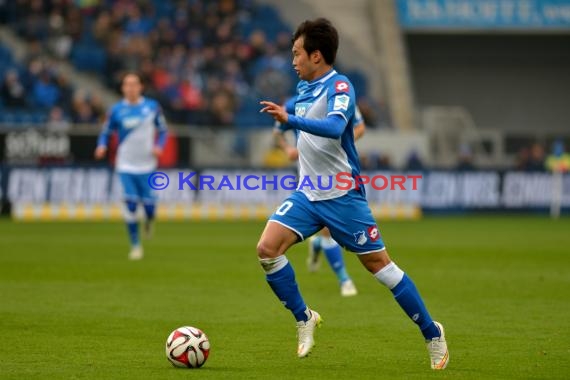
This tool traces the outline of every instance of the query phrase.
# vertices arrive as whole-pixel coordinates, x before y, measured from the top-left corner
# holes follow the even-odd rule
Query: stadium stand
[[[33,127],[44,125],[50,120],[50,115],[57,114],[57,110],[63,111],[63,118],[74,123],[92,123],[100,121],[103,113],[103,108],[99,97],[74,88],[66,74],[59,69],[57,61],[42,53],[31,44],[24,62],[17,61],[6,46],[0,44],[0,77],[2,81],[0,93],[0,105],[2,109],[0,116],[0,123],[8,124],[18,127]]]
[[[148,94],[160,100],[169,119],[174,123],[225,127],[234,126],[244,128],[266,124],[267,120],[257,112],[259,98],[264,97],[280,101],[293,92],[297,79],[290,65],[290,41],[291,29],[281,18],[275,7],[246,0],[189,1],[183,2],[151,0],[147,1],[108,1],[93,2],[31,1],[10,2],[4,5],[4,22],[29,43],[30,49],[49,54],[52,60],[69,60],[77,69],[92,73],[111,88],[116,89],[122,75],[128,70],[137,70],[143,73]],[[45,116],[53,106],[61,107],[72,122],[89,122],[99,119],[98,100],[84,95],[83,101],[70,104],[62,99],[55,67],[49,67],[50,78],[38,81],[37,91],[50,96],[41,96],[41,101],[28,102],[29,106],[43,106]],[[350,72],[359,94],[366,95],[366,78],[360,72]],[[33,86],[27,96],[27,100],[33,100]],[[373,118],[373,112],[367,112],[365,116]],[[7,61],[2,59],[2,69]]]

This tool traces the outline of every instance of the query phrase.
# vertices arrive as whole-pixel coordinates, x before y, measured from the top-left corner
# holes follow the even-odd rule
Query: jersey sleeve
[[[102,146],[107,147],[110,135],[114,132],[118,130],[118,124],[115,118],[115,106],[107,112],[103,126],[100,134],[98,138],[97,146]]]
[[[292,128],[304,131],[318,136],[336,139],[340,137],[347,125],[346,120],[341,115],[335,114],[331,114],[324,119],[310,119],[293,115],[289,115],[287,124]]]
[[[156,107],[156,114],[154,120],[154,125],[158,132],[158,137],[156,145],[163,149],[166,142],[167,134],[167,127],[165,118],[163,114],[161,106],[157,102]]]
[[[332,79],[328,87],[327,110],[327,116],[336,115],[342,116],[347,124],[354,114],[355,104],[355,94],[352,85],[345,76],[339,76]]]
[[[355,110],[354,117],[352,123],[353,128],[360,124],[360,123],[364,122],[361,112],[358,106],[355,106]]]

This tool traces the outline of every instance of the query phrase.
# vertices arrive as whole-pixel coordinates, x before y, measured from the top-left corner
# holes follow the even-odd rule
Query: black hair
[[[304,48],[309,55],[313,52],[319,50],[327,64],[332,65],[334,64],[339,44],[339,39],[337,30],[328,19],[322,18],[318,18],[314,20],[307,20],[300,24],[294,34],[292,40],[293,43],[302,36],[304,39]]]

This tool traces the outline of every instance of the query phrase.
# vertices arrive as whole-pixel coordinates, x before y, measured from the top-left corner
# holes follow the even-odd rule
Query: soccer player
[[[155,197],[148,183],[149,175],[157,168],[157,159],[161,154],[166,140],[167,128],[160,106],[156,101],[142,96],[143,87],[141,77],[134,73],[128,73],[123,77],[122,86],[123,100],[112,106],[108,112],[95,152],[96,159],[101,159],[105,157],[110,133],[118,132],[119,142],[116,163],[116,170],[119,175],[124,191],[124,216],[130,240],[131,248],[129,255],[130,260],[139,260],[143,258],[143,249],[140,242],[138,224],[136,214],[137,206],[139,202],[143,203],[145,214],[145,234],[150,237],[155,215]]]
[[[310,237],[308,246],[309,250],[307,261],[307,265],[310,272],[316,272],[320,266],[321,251],[323,251],[329,265],[337,277],[340,287],[341,296],[346,297],[354,296],[358,294],[357,289],[347,271],[344,262],[342,249],[338,243],[331,237],[329,229],[325,227],[320,231],[319,235]],[[289,144],[285,138],[283,133],[279,128],[281,123],[277,122],[274,131],[275,139],[278,146],[286,153],[288,158],[292,161],[298,160],[298,152],[297,148]],[[356,107],[352,124],[354,131],[354,139],[357,140],[365,134],[365,125],[360,110]],[[294,97],[285,102],[285,108],[288,113],[294,113],[294,103],[295,99]]]
[[[300,182],[298,188],[275,212],[269,219],[257,245],[258,256],[270,287],[285,307],[291,311],[297,322],[298,344],[297,354],[300,358],[307,356],[314,345],[314,330],[322,323],[319,313],[307,307],[296,282],[294,271],[285,254],[289,247],[319,231],[323,227],[328,227],[333,238],[340,244],[356,254],[364,266],[375,276],[378,281],[390,289],[399,305],[418,327],[427,343],[432,369],[446,368],[449,358],[443,327],[440,323],[433,321],[414,283],[390,258],[369,207],[362,186],[358,187],[353,177],[351,190],[346,190],[346,186],[333,186],[327,189],[302,186],[305,182]],[[340,172],[349,172],[354,177],[359,174],[359,162],[353,139],[353,130],[350,126],[355,112],[355,94],[351,83],[346,77],[336,72],[333,67],[338,47],[338,33],[328,20],[321,18],[301,23],[293,36],[293,67],[301,79],[295,104],[295,114],[290,114],[281,106],[269,101],[262,101],[262,112],[266,112],[282,124],[282,130],[293,129],[298,131],[299,169],[301,178],[310,177],[315,184],[320,177],[333,178]]]

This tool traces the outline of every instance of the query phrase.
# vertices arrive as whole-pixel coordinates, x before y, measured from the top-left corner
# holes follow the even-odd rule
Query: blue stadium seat
[[[16,118],[15,122],[18,124],[32,124],[33,122],[33,118],[31,113],[27,111],[21,111],[16,113]]]
[[[12,55],[10,50],[5,46],[0,44],[0,62],[11,62],[12,60]]]
[[[5,111],[5,112],[0,113],[0,122],[7,124],[14,124],[16,119],[14,112],[9,111]]]
[[[33,112],[31,115],[33,125],[34,124],[43,124],[47,122],[48,117],[47,113],[40,111],[36,111],[38,112]]]
[[[166,17],[170,18],[172,16],[173,8],[174,10],[173,5],[169,2],[161,0],[153,0],[152,2],[155,9],[156,18],[158,19]]]
[[[265,20],[269,22],[274,22],[280,18],[278,13],[277,10],[273,7],[274,6],[261,4],[257,6],[255,14],[256,18],[261,20]]]
[[[79,44],[73,48],[71,55],[71,59],[75,67],[79,69],[79,70],[95,72],[102,72],[106,64],[106,54],[104,50],[95,46],[91,45],[85,45]]]

